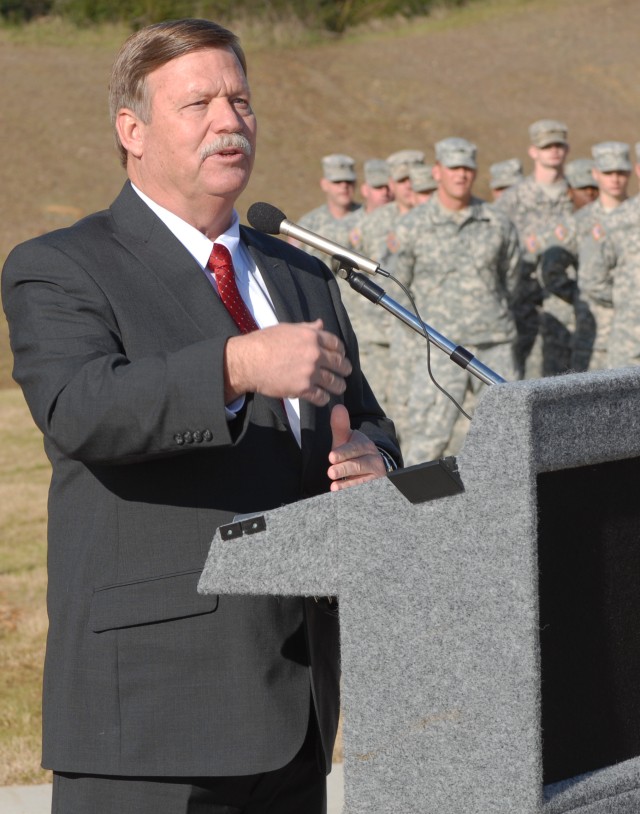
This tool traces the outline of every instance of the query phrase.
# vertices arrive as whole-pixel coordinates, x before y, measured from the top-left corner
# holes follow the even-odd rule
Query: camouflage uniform
[[[302,216],[296,223],[301,226],[343,246],[349,247],[350,219],[354,213],[362,208],[359,204],[353,203],[349,213],[342,218],[335,218],[330,212],[326,204],[318,207]],[[325,253],[301,243],[300,248],[321,259],[324,263],[329,263],[329,256]]]
[[[351,320],[354,324],[360,348],[361,366],[370,382],[375,394],[398,428],[402,421],[399,405],[394,397],[395,384],[392,380],[392,364],[389,353],[392,334],[398,330],[396,318],[372,303],[346,285],[342,288],[343,298]],[[383,268],[387,268],[392,260],[394,246],[388,237],[395,235],[395,227],[402,215],[396,204],[392,202],[379,207],[370,213],[355,213],[349,216],[350,225],[349,242],[354,250],[379,263]],[[394,299],[398,299],[397,293],[389,289],[382,277],[375,281]]]
[[[397,224],[402,215],[396,203],[392,201],[364,216],[359,226],[359,234],[351,236],[351,244],[356,251],[377,262],[385,269],[396,248],[392,241]]]
[[[373,304],[360,294],[352,290],[347,282],[341,283],[341,294],[355,331],[359,345],[361,366],[381,406],[395,420],[393,405],[389,402],[390,386],[389,334],[391,321],[396,320],[382,308]],[[373,219],[375,223],[386,222],[387,214],[382,218],[379,214],[384,210],[397,211],[395,204],[389,203],[368,213],[361,208],[351,213],[344,219],[347,232],[347,244],[355,251],[380,263],[379,251],[368,249],[364,242],[363,233],[372,236],[377,235],[377,231],[368,229],[369,222]],[[380,278],[374,282],[384,286],[384,280]]]
[[[395,274],[413,293],[423,320],[452,340],[465,346],[483,362],[507,379],[514,379],[513,347],[516,331],[511,305],[518,279],[520,255],[515,229],[505,216],[480,199],[472,198],[469,206],[460,212],[446,210],[435,196],[403,217],[397,228],[398,251],[394,261]],[[457,451],[449,446],[459,414],[454,404],[434,386],[428,377],[425,344],[416,333],[406,329],[401,347],[393,347],[392,358],[395,364],[396,355],[410,359],[412,366],[411,384],[407,396],[411,429],[405,441],[405,462],[411,464]],[[456,365],[438,348],[432,348],[430,355],[431,366],[436,381],[461,403],[469,387],[477,392],[483,383]]]
[[[520,286],[515,315],[518,328],[517,361],[520,374],[529,378],[567,371],[570,352],[566,344],[573,325],[573,311],[562,307],[545,292],[541,276],[542,256],[551,246],[564,245],[575,232],[570,226],[573,207],[565,180],[547,190],[532,177],[528,177],[506,190],[493,206],[507,215],[516,226],[523,253]],[[569,320],[569,325],[562,324],[563,312]],[[553,355],[562,350],[558,359]],[[548,308],[553,309],[547,318]]]
[[[613,314],[612,290],[613,286],[612,270],[600,261],[600,254],[609,229],[609,222],[617,208],[605,209],[601,200],[597,200],[578,211],[575,216],[578,230],[580,268],[579,277],[581,289],[593,315],[593,333],[589,363],[589,369],[599,369],[608,367],[607,351]],[[592,147],[595,167],[600,172],[618,172],[631,173],[633,166],[630,157],[629,145],[622,142],[609,141],[597,144]],[[603,257],[608,252],[605,246]]]
[[[640,243],[640,196],[636,195],[616,208],[608,219],[606,235],[591,246],[593,250],[585,259],[588,292],[591,297],[606,306],[609,295],[613,311],[607,349],[607,366],[612,367],[640,364]]]
[[[606,238],[611,217],[616,210],[605,210],[600,201],[596,201],[584,207],[575,214],[578,235],[579,257],[579,284],[581,293],[589,308],[593,321],[592,338],[585,349],[588,353],[587,368],[591,370],[608,367],[607,356],[607,349],[613,313],[612,294],[612,279],[611,270],[606,268],[600,261],[601,245]],[[600,273],[605,274],[601,280],[597,278]]]

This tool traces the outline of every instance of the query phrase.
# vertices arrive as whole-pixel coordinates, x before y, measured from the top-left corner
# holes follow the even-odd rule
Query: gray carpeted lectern
[[[340,604],[344,726],[345,810],[351,814],[432,812],[436,814],[633,813],[640,811],[640,392],[640,371],[618,370],[499,385],[485,389],[457,464],[464,491],[450,496],[412,504],[389,478],[264,513],[265,530],[225,541],[217,531],[199,586],[200,592],[338,596]]]

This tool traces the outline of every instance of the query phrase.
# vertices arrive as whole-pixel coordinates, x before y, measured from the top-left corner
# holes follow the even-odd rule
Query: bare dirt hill
[[[256,170],[239,206],[242,216],[254,200],[272,201],[292,219],[321,202],[318,181],[320,156],[330,152],[346,152],[361,161],[407,147],[423,149],[431,160],[433,142],[450,135],[466,136],[478,143],[480,164],[477,192],[487,194],[486,173],[491,162],[518,155],[526,162],[527,124],[541,117],[561,118],[569,125],[573,157],[588,155],[591,144],[611,138],[634,143],[640,139],[640,50],[637,44],[640,27],[640,4],[635,0],[497,0],[463,12],[390,31],[382,30],[314,47],[267,50],[247,48],[260,133]],[[115,45],[16,46],[0,31],[0,79],[4,158],[0,166],[0,263],[17,241],[71,223],[83,214],[108,206],[125,179],[113,149],[106,108],[106,87]],[[0,322],[0,387],[12,384],[5,323]]]

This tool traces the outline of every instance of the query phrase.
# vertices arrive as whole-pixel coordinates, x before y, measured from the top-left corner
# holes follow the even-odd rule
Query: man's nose
[[[229,99],[221,99],[218,104],[213,106],[211,117],[211,128],[219,133],[223,132],[227,133],[236,132],[241,132],[244,128],[243,119]]]

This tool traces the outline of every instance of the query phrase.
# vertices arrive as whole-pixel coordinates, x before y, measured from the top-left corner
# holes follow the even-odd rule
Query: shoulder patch
[[[558,224],[555,229],[554,232],[555,237],[561,242],[565,242],[568,235],[568,231],[564,224]]]
[[[600,223],[595,223],[592,229],[592,235],[595,240],[598,241],[602,240],[605,236],[605,231]]]
[[[399,249],[399,242],[395,233],[396,232],[392,232],[388,234],[386,242],[387,247],[390,252],[395,254]]]
[[[532,233],[525,237],[525,244],[527,251],[531,254],[537,254],[540,248],[540,242],[536,234]]]
[[[362,242],[362,235],[360,227],[354,227],[349,233],[349,240],[351,245],[355,248],[359,248]]]

